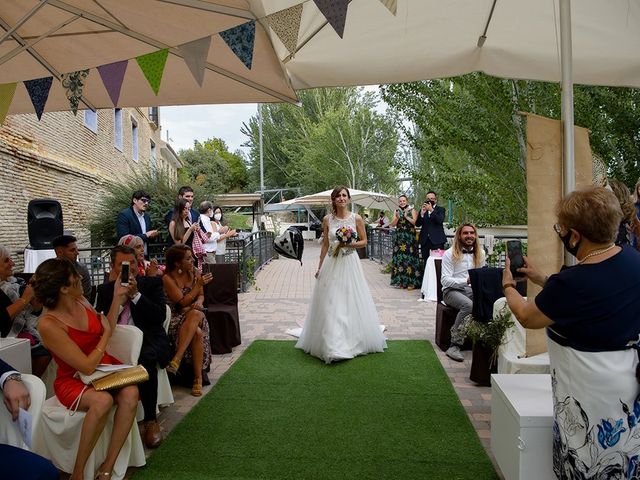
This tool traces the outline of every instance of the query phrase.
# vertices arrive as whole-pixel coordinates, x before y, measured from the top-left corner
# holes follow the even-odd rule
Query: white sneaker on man
[[[455,345],[451,345],[445,353],[448,357],[455,361],[462,362],[464,361],[464,356],[461,351],[459,346]]]

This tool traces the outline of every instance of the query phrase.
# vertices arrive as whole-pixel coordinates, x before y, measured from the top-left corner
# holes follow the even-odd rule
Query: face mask
[[[214,218],[216,221],[220,221],[222,217],[223,216],[219,213],[215,213],[217,214],[214,214]]]
[[[577,255],[579,248],[581,240],[576,243],[573,247],[570,244],[571,231],[569,231],[569,232],[562,236],[560,236],[561,241],[567,251],[568,252],[575,257]]]

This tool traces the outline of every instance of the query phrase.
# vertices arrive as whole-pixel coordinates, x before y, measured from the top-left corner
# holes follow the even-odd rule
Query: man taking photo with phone
[[[165,294],[161,277],[151,276],[136,276],[137,268],[137,258],[133,248],[119,244],[111,250],[111,268],[109,281],[99,286],[97,292],[96,311],[108,311],[112,301],[114,292],[114,282],[128,283],[129,300],[124,304],[118,318],[118,324],[134,325],[143,331],[143,340],[138,363],[144,366],[149,375],[149,380],[138,385],[144,413],[144,443],[149,448],[156,448],[162,442],[162,436],[156,415],[157,394],[158,388],[157,367],[164,368],[168,363],[173,353],[168,336],[163,326],[167,311]],[[123,265],[128,265],[129,276],[123,274]]]
[[[422,206],[415,224],[416,227],[421,227],[419,237],[421,248],[421,255],[423,272],[429,255],[430,250],[443,249],[446,242],[446,237],[444,231],[443,224],[445,217],[445,209],[437,204],[437,194],[433,191],[429,191],[426,196],[426,199]]]
[[[451,345],[445,353],[449,358],[460,362],[464,361],[464,356],[460,350],[466,338],[461,334],[460,329],[466,316],[472,313],[473,295],[468,270],[485,266],[485,257],[484,252],[479,243],[476,227],[468,222],[458,227],[456,231],[453,246],[446,251],[442,258],[442,265],[441,280],[444,304],[459,310],[454,324],[451,328]]]

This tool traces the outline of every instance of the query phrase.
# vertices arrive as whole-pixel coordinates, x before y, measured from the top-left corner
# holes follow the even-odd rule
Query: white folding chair
[[[35,432],[41,417],[42,408],[45,401],[46,389],[44,383],[36,376],[29,374],[21,374],[22,380],[30,394],[30,406],[27,411],[31,414],[32,420],[32,432]],[[3,404],[4,398],[2,391],[0,389],[0,444],[6,444],[29,450],[29,447],[25,444],[17,423],[13,421],[9,412]]]
[[[73,414],[53,396],[45,401],[40,422],[33,436],[33,451],[51,460],[57,468],[65,472],[72,472],[79,443],[82,424],[85,413],[79,410]],[[133,365],[137,364],[143,337],[142,331],[135,326],[125,325],[117,325],[106,350],[124,363]],[[129,466],[142,466],[146,463],[143,444],[135,421],[114,465],[112,480],[122,480]],[[84,480],[94,480],[94,474],[106,457],[113,426],[114,405],[104,429],[97,442],[95,447],[86,464],[84,475]]]

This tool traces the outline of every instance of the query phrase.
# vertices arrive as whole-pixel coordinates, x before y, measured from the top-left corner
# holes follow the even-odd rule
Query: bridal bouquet
[[[358,241],[358,236],[357,232],[350,227],[346,226],[342,226],[336,230],[336,236],[338,240],[338,243],[345,244],[349,244]],[[336,257],[339,255],[340,249],[334,247],[333,256]],[[348,253],[350,253],[354,250],[349,248]]]

